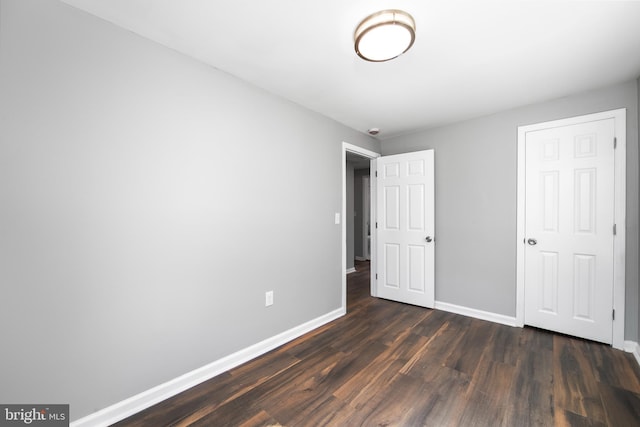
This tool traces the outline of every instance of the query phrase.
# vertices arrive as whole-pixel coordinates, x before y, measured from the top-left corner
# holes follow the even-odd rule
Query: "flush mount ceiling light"
[[[358,26],[354,35],[356,53],[362,58],[368,61],[377,62],[387,61],[395,58],[404,53],[413,45],[415,38],[415,21],[411,15],[401,10],[384,10],[375,13],[364,19]]]

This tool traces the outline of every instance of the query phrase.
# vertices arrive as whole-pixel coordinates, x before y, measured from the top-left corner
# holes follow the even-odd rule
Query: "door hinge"
[[[379,176],[378,175],[378,173],[376,170],[375,172],[375,177]]]
[[[376,230],[378,228],[378,224],[376,221],[375,226]]]
[[[616,235],[617,233],[617,227],[615,223],[613,226],[613,235]]]
[[[615,309],[613,309],[612,312],[612,320],[615,320]]]
[[[614,149],[618,148],[617,147],[617,137],[614,137],[614,142],[613,146],[614,144]]]
[[[378,279],[378,275],[376,272],[375,277],[376,281]]]

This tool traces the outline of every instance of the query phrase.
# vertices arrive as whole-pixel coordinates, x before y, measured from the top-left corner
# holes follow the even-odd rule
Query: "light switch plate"
[[[273,305],[274,301],[274,296],[273,291],[267,291],[265,294],[265,306],[269,306]]]

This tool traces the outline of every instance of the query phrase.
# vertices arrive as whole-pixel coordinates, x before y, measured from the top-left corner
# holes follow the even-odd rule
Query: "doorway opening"
[[[368,197],[363,197],[364,177],[371,175],[371,160],[377,158],[381,154],[344,142],[342,148],[342,216],[342,306],[346,314],[347,307],[347,274],[357,272],[356,259],[367,259],[363,247],[366,239],[369,248],[375,247],[375,233],[371,233],[371,227],[366,226],[375,220],[375,201],[373,196],[375,192],[375,180],[369,180]],[[360,264],[360,268],[364,268],[366,263],[371,271],[375,271],[375,260],[374,251],[368,251],[370,262]],[[374,274],[370,274],[370,292],[374,296]],[[368,203],[368,222],[366,218],[362,203]],[[365,236],[365,230],[370,232]]]

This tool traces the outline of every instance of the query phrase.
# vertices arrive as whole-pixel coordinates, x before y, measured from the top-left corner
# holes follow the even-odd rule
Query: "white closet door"
[[[614,212],[614,119],[605,119],[535,131],[526,133],[525,236],[525,324],[607,343],[612,343]]]

